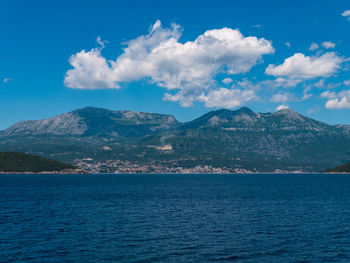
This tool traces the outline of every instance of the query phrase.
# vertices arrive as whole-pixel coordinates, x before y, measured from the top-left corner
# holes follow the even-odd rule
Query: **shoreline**
[[[306,175],[335,174],[350,174],[350,172],[277,172],[279,173],[273,172],[257,172],[251,173],[253,172],[241,173],[91,173],[86,171],[82,172],[58,172],[56,171],[52,172],[48,171],[38,172],[4,172],[0,171],[0,175],[61,175],[116,175],[293,175],[291,174],[298,175]]]

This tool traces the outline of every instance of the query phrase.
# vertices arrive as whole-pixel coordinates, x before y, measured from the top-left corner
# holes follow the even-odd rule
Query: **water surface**
[[[350,175],[265,175],[0,175],[0,262],[350,262]]]

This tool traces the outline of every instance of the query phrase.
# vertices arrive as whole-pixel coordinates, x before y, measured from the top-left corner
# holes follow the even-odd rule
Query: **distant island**
[[[331,125],[309,118],[289,108],[270,113],[257,113],[246,107],[235,110],[222,109],[209,112],[193,120],[184,123],[176,120],[174,116],[168,114],[127,111],[114,111],[101,108],[87,107],[46,119],[22,121],[0,132],[0,151],[7,152],[12,151],[30,153],[69,164],[92,173],[262,173],[279,173],[322,172],[331,167],[335,167],[350,161],[350,125]],[[44,166],[43,171],[50,166]]]
[[[0,152],[0,173],[82,173],[83,171],[72,165],[61,162],[54,160],[29,154],[16,152]]]

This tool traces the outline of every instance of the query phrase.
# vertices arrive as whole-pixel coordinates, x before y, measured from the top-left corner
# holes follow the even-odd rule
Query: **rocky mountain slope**
[[[311,119],[298,113],[291,109],[285,109],[272,113],[256,113],[248,108],[244,107],[236,111],[232,111],[225,109],[210,112],[197,119],[196,119],[185,124],[180,129],[193,129],[209,127],[218,127],[225,130],[231,130],[271,132],[276,131],[278,132],[283,131],[307,131],[320,132],[324,131],[327,132],[331,129],[335,130],[338,128],[339,130],[346,129],[346,126],[340,127],[333,127],[324,123]]]
[[[106,109],[87,107],[85,108],[76,110],[72,112],[62,114],[48,119],[28,121],[22,121],[1,132],[0,136],[33,135],[41,135],[45,134],[58,135],[71,135],[94,136],[123,136],[128,137],[135,136],[139,136],[172,129],[181,125],[173,116],[164,114],[148,113],[128,111],[111,111]]]
[[[246,107],[233,111],[224,109],[210,112],[192,121],[182,124],[170,115],[124,111],[112,111],[89,107],[54,117],[46,120],[21,122],[0,133],[0,150],[29,152],[80,165],[85,165],[98,171],[111,172],[120,171],[121,167],[144,167],[140,171],[154,171],[147,169],[152,166],[156,171],[174,171],[166,169],[191,169],[195,167],[208,166],[231,172],[244,171],[260,172],[285,171],[320,171],[350,161],[350,126],[342,125],[333,126],[309,118],[289,109],[278,111],[274,113],[256,113]],[[89,165],[83,160],[88,160]]]

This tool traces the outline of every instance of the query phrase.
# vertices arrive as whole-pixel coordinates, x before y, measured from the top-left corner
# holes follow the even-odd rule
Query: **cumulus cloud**
[[[350,86],[350,80],[345,80],[344,83],[344,85],[349,86]]]
[[[283,109],[288,109],[290,108],[286,105],[278,105],[280,106],[276,107],[276,111],[285,110]]]
[[[301,53],[296,53],[292,56],[284,60],[283,64],[276,66],[271,64],[266,68],[265,73],[276,77],[280,77],[282,82],[286,79],[293,81],[297,84],[299,82],[305,80],[312,79],[318,77],[328,77],[335,73],[339,69],[343,59],[335,54],[334,52],[327,52],[320,56],[306,56]]]
[[[252,36],[244,37],[239,30],[227,28],[209,30],[198,36],[195,40],[182,43],[179,40],[182,34],[181,26],[173,23],[170,28],[163,28],[159,19],[150,29],[147,34],[127,42],[122,54],[115,60],[108,60],[101,55],[101,48],[95,48],[89,51],[83,50],[71,56],[69,61],[73,68],[67,71],[64,82],[67,87],[79,89],[94,89],[119,88],[121,83],[146,79],[159,86],[171,90],[177,90],[177,94],[165,94],[165,99],[178,102],[183,105],[188,105],[204,92],[209,94],[215,86],[215,76],[220,73],[225,74],[234,74],[245,73],[262,60],[262,55],[274,53],[274,49],[271,42],[265,39]]]
[[[253,90],[228,89],[224,88],[219,88],[221,89],[210,91],[207,95],[203,94],[197,98],[199,101],[204,102],[206,107],[217,107],[234,108],[240,106],[246,102],[256,99],[256,96]]]
[[[334,92],[327,94],[323,93],[324,95],[323,97],[329,98],[329,99],[326,103],[325,107],[328,109],[350,109],[350,90],[346,90],[348,91],[344,91],[340,92],[337,94]]]
[[[81,89],[115,89],[119,87],[109,63],[101,54],[101,49],[97,48],[87,51],[83,50],[70,57],[69,62],[75,69],[68,70],[65,77],[64,82],[65,85],[70,88]]]
[[[285,44],[289,49],[291,47],[291,43],[290,42],[286,42]]]
[[[309,48],[309,50],[314,51],[318,49],[319,47],[320,46],[316,43],[312,43]]]
[[[335,47],[336,45],[336,44],[330,41],[326,41],[322,43],[322,46],[326,49],[331,49]]]

